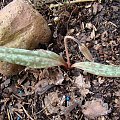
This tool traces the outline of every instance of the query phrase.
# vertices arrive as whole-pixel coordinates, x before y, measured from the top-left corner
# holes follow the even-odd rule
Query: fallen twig
[[[19,113],[15,112],[14,113],[22,119],[22,117]]]
[[[11,116],[9,110],[7,109],[8,120],[11,120]]]
[[[56,4],[52,4],[50,5],[50,9],[53,8],[63,6],[65,4],[71,4],[83,2],[88,2],[97,1],[95,0],[75,0],[73,1],[69,1],[65,2],[62,4],[63,3]]]
[[[32,120],[34,120],[28,113],[25,109],[24,106],[22,106],[23,110],[28,117],[29,118]]]

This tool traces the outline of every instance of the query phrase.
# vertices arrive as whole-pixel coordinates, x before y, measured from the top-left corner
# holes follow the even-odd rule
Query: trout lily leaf
[[[78,68],[84,70],[89,73],[96,75],[108,77],[120,77],[120,66],[109,65],[99,64],[101,63],[89,62],[79,62],[74,64],[70,67],[73,67]]]
[[[46,68],[55,66],[59,66],[61,65],[66,66],[66,62],[64,61],[62,57],[53,52],[46,50],[42,50],[42,49],[34,51],[30,50],[20,49],[16,48],[12,48],[0,47],[0,61],[4,61],[9,63],[21,65],[33,68]]]

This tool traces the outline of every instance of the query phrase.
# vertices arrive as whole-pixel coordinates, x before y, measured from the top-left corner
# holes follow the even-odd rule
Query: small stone
[[[35,48],[40,43],[44,43],[49,41],[50,40],[51,32],[47,24],[47,23],[39,12],[32,8],[32,7],[27,1],[23,0],[12,0],[14,1],[10,3],[6,6],[0,11],[0,46],[8,47],[13,48],[29,49],[31,50]],[[23,69],[23,66],[16,65],[7,63],[5,62],[0,62],[0,73],[4,74],[5,75],[11,75],[15,74],[19,71]]]
[[[60,17],[55,17],[54,20],[55,23],[58,23],[60,19],[58,18]]]

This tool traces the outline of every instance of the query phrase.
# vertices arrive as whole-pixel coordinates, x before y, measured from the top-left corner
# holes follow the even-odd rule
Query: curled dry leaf
[[[77,78],[76,76],[75,83],[78,88],[79,88],[79,92],[80,92],[82,96],[86,96],[86,94],[88,94],[90,92],[89,89],[91,86],[89,81],[85,82],[85,78],[82,78],[84,77],[80,74]]]
[[[86,104],[82,106],[82,111],[85,116],[91,119],[93,119],[100,116],[105,115],[111,112],[110,108],[109,110],[108,108],[108,104],[103,102],[101,99],[97,99],[97,100],[88,101],[85,103]]]
[[[98,3],[94,3],[93,6],[93,14],[96,15],[98,11],[99,12],[102,10],[103,6],[102,5]]]
[[[79,88],[80,88],[84,87],[85,83],[84,79],[85,80],[83,77],[84,76],[80,74],[80,75],[76,77],[75,82],[76,86]]]
[[[93,39],[95,38],[95,30],[93,29],[91,33],[90,38]]]
[[[55,92],[51,92],[53,93],[49,93],[47,97],[46,95],[44,100],[45,102],[45,106],[47,110],[46,109],[46,114],[49,115],[55,113],[57,113],[60,108],[59,109],[60,99],[58,98],[58,94]]]
[[[84,79],[83,75],[80,74],[78,77],[77,76],[75,82],[78,88],[90,88],[91,86],[89,81],[85,81],[85,77]]]
[[[90,23],[86,23],[85,27],[89,29],[92,29],[93,27],[93,25],[90,21]]]
[[[82,43],[80,47],[79,45],[79,48],[81,52],[85,57],[87,59],[92,62],[93,60],[93,59],[92,55],[87,47],[83,44]]]
[[[84,70],[89,73],[96,75],[108,77],[120,77],[120,66],[109,65],[99,64],[101,63],[89,62],[78,62],[80,63],[76,63],[71,66],[72,67],[74,67]]]
[[[95,15],[97,13],[98,9],[98,3],[94,3],[93,6],[93,14]]]

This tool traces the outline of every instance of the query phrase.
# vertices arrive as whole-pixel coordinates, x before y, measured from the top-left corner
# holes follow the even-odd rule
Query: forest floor
[[[10,77],[0,76],[0,120],[65,120],[88,120],[92,119],[97,120],[120,120],[120,78],[116,78],[102,77],[90,74],[78,69],[73,69],[67,70],[62,67],[54,67],[47,69],[25,69],[18,74]],[[79,40],[80,42],[85,44],[90,51],[93,57],[95,62],[104,64],[108,64],[120,65],[120,0],[101,0],[101,2],[86,2],[71,4],[67,4],[53,8],[49,8],[51,4],[63,3],[59,0],[32,0],[33,7],[40,12],[46,20],[52,32],[52,36],[51,40],[49,44],[39,45],[37,49],[46,49],[54,52],[62,56],[66,60],[65,50],[64,45],[64,37],[67,35],[72,36]],[[68,45],[71,63],[74,63],[78,61],[86,61],[86,59],[80,52],[77,45],[74,41],[69,41]],[[2,8],[13,0],[5,0],[0,2],[0,7]]]

